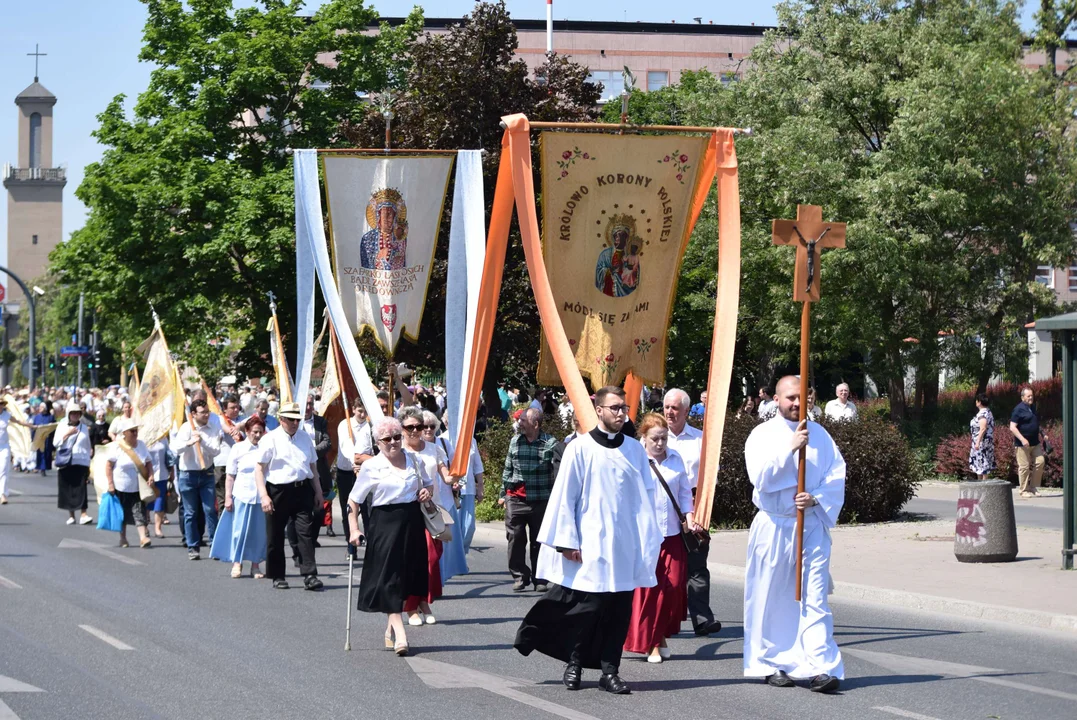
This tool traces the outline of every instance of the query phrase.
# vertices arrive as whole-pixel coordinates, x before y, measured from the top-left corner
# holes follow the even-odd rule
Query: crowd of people
[[[332,451],[327,422],[315,412],[315,396],[304,405],[279,401],[268,387],[224,388],[211,399],[203,389],[188,393],[188,421],[149,447],[139,436],[139,422],[121,389],[74,394],[43,391],[22,399],[28,413],[63,413],[53,435],[58,477],[58,506],[69,514],[67,523],[91,524],[88,487],[113,495],[123,510],[118,544],[128,548],[127,525],[135,526],[142,549],[162,535],[170,512],[178,511],[187,558],[200,561],[205,546],[209,557],[230,564],[230,577],[267,578],[275,589],[289,588],[285,539],[305,590],[321,589],[316,556],[320,531],[333,526],[333,499],[338,501],[350,559],[366,546],[356,608],[386,615],[385,647],[405,656],[409,651],[408,628],[438,623],[434,607],[451,577],[466,574],[475,525],[475,504],[482,501],[485,469],[476,442],[470,443],[467,475],[451,475],[455,451],[447,430],[443,390],[400,385],[377,395],[384,419],[372,425],[358,398],[336,430],[336,449]],[[575,419],[571,405],[539,390],[516,416],[515,430],[501,472],[500,503],[504,504],[508,567],[514,593],[541,593],[521,624],[514,646],[524,654],[537,650],[565,661],[564,683],[571,691],[580,687],[584,668],[601,669],[600,688],[620,695],[630,690],[619,674],[622,653],[637,653],[653,664],[674,658],[670,642],[687,619],[698,637],[718,633],[722,627],[711,608],[707,534],[694,518],[694,488],[702,451],[702,433],[687,421],[704,410],[680,389],[669,389],[633,424],[623,390],[607,386],[592,396],[599,426],[557,439],[542,430],[547,414]],[[745,674],[781,687],[803,679],[814,691],[833,692],[843,675],[826,600],[830,533],[841,506],[845,470],[840,454],[822,427],[799,424],[799,380],[785,377],[774,390],[775,414],[755,430],[745,450],[760,512],[752,529],[745,600]],[[808,564],[803,611],[792,599],[794,563],[788,538],[797,509],[814,508],[806,529]],[[808,493],[796,494],[796,452],[808,445]],[[34,427],[0,407],[0,439],[6,441],[7,422]],[[97,476],[95,453],[103,453],[102,475]]]

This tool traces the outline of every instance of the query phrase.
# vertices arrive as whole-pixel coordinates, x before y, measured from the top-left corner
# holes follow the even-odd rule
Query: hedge
[[[963,434],[951,435],[941,440],[936,451],[936,472],[963,480],[975,479],[975,475],[967,468],[971,444],[971,431]],[[1017,467],[1013,437],[1008,428],[1008,419],[1001,422],[996,418],[994,441],[995,448],[996,470],[989,477],[1009,480],[1015,486],[1018,482]],[[1062,423],[1057,421],[1048,421],[1041,426],[1041,430],[1046,434],[1053,449],[1051,456],[1047,457],[1041,485],[1048,487],[1062,487],[1062,464],[1061,453],[1063,438]]]
[[[846,498],[839,522],[877,522],[893,519],[914,493],[921,477],[905,439],[892,424],[881,418],[868,416],[853,423],[825,423],[847,462]],[[753,417],[727,416],[711,523],[727,527],[747,527],[757,510],[752,503],[752,487],[747,477],[744,448],[748,435],[759,422]],[[491,423],[479,444],[485,468],[485,500],[476,508],[479,521],[503,520],[503,511],[497,504],[505,455],[513,433],[511,424]],[[544,425],[544,430],[559,438],[566,436],[572,430],[551,416]]]

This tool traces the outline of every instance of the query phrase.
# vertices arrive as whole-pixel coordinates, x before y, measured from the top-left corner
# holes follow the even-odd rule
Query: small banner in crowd
[[[176,420],[177,389],[178,381],[176,370],[173,365],[162,329],[158,323],[148,339],[137,349],[145,358],[145,369],[137,397],[135,409],[142,424],[139,433],[140,437],[148,446],[168,436]]]
[[[543,256],[557,310],[581,374],[590,378],[592,388],[622,383],[629,372],[642,381],[664,383],[668,325],[684,250],[692,230],[692,206],[699,182],[712,183],[713,174],[700,174],[709,137],[677,135],[646,136],[544,132],[541,136],[543,219]],[[556,385],[562,381],[544,334],[537,377],[539,384]]]
[[[391,357],[401,336],[417,342],[447,187],[455,153],[438,154],[378,156],[366,155],[328,154],[322,155],[335,274],[347,319],[354,335],[369,327],[382,350]]]

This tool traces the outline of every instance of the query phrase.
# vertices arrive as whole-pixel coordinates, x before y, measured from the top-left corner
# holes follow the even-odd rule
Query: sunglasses
[[[419,432],[423,427],[423,425],[416,424],[414,425],[403,425],[402,427],[404,431],[409,432]]]
[[[423,427],[428,430],[436,430],[438,426],[430,424],[425,424]]]
[[[392,442],[399,442],[403,439],[401,434],[395,434],[383,438],[379,438],[379,442],[389,443]]]

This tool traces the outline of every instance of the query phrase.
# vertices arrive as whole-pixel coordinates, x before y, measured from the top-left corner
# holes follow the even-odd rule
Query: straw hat
[[[300,420],[304,419],[304,413],[297,402],[286,402],[281,404],[278,413],[278,417],[281,417]]]

